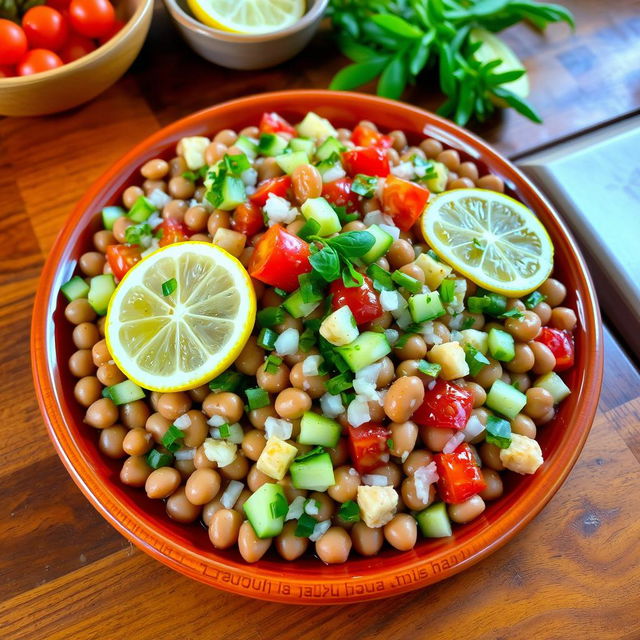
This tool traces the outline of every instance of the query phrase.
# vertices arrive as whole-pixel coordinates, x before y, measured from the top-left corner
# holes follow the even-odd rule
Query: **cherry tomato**
[[[107,42],[112,38],[127,24],[123,21],[116,19],[113,24],[111,29],[109,31],[99,38],[99,43],[103,44]]]
[[[369,322],[381,316],[383,312],[377,293],[373,287],[373,283],[369,277],[363,276],[363,286],[350,288],[345,286],[342,280],[337,280],[331,283],[329,291],[333,295],[332,302],[332,306],[334,310],[344,306],[348,306],[352,312],[357,324]]]
[[[294,127],[278,114],[274,112],[264,112],[260,120],[259,129],[261,133],[288,133],[292,135],[296,134]]]
[[[70,2],[70,0],[47,0],[46,4],[51,7],[61,12],[67,10]]]
[[[348,441],[350,456],[356,469],[360,473],[367,473],[375,469],[389,460],[389,454],[387,441],[390,437],[390,431],[381,425],[370,422],[363,424],[358,427],[348,426]]]
[[[159,225],[159,229],[161,232],[161,237],[159,241],[159,246],[163,247],[172,244],[182,242],[188,239],[193,233],[188,227],[181,222],[172,218],[165,220]]]
[[[71,0],[69,7],[69,13],[71,25],[76,32],[87,37],[94,38],[100,38],[110,32],[116,19],[114,9],[108,0]]]
[[[17,74],[16,73],[15,67],[8,65],[0,65],[0,78],[13,77]]]
[[[127,245],[118,244],[107,246],[106,255],[108,263],[116,279],[121,280],[130,268],[141,259],[142,248],[137,245]]]
[[[67,41],[60,51],[58,52],[62,60],[66,63],[68,63],[83,57],[96,49],[94,42],[90,39],[74,33],[71,33]]]
[[[262,282],[282,289],[289,292],[293,291],[299,287],[298,276],[311,270],[309,245],[299,237],[288,232],[280,225],[276,224],[267,230],[257,244],[249,264],[248,270],[251,276]]]
[[[432,388],[426,387],[423,404],[414,412],[412,420],[421,425],[447,429],[463,430],[468,422],[473,406],[473,394],[469,391],[458,386],[451,382],[438,379]]]
[[[349,213],[353,212],[358,210],[362,197],[350,189],[353,182],[351,178],[345,177],[323,184],[322,195],[326,200],[335,205],[340,207],[344,206]]]
[[[386,151],[387,150],[376,147],[370,147],[361,149],[355,149],[343,152],[342,157],[345,168],[347,172],[350,176],[354,176],[360,173],[371,176],[386,177],[390,172],[390,166]]]
[[[468,444],[463,443],[450,454],[441,453],[434,455],[439,478],[438,483],[439,492],[444,502],[455,504],[463,502],[487,487],[474,455]]]
[[[262,207],[266,204],[269,194],[272,193],[277,196],[286,197],[287,192],[291,186],[291,176],[281,176],[275,178],[267,179],[263,181],[258,185],[256,190],[249,198],[250,202],[251,202]]]
[[[382,148],[390,148],[393,142],[391,136],[384,135],[369,127],[358,125],[354,129],[351,136],[351,140],[356,146],[363,147],[367,147],[374,146]]]
[[[241,203],[236,209],[231,220],[231,225],[233,229],[250,237],[262,230],[264,226],[264,220],[261,207],[251,202]]]
[[[46,49],[53,51],[57,51],[63,46],[67,39],[69,30],[67,21],[61,13],[52,7],[42,5],[33,7],[24,14],[22,21],[22,25],[30,47]]]
[[[554,371],[559,372],[567,370],[573,366],[575,357],[575,348],[572,334],[568,331],[547,327],[543,327],[535,340],[547,346],[552,352],[556,359],[556,364]]]
[[[423,213],[431,194],[428,189],[390,174],[385,181],[382,199],[383,212],[389,215],[393,218],[395,225],[404,231],[408,231]]]
[[[51,51],[44,49],[32,49],[26,55],[17,66],[18,75],[22,76],[31,75],[54,69],[63,65],[63,62],[57,54]]]
[[[23,58],[27,51],[28,45],[26,36],[22,28],[10,20],[0,19],[0,65],[13,65],[19,62]]]

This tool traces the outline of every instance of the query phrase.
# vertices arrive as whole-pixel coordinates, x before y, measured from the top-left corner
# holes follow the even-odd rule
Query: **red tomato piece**
[[[0,78],[13,77],[16,75],[16,71],[15,67],[8,65],[0,65]]]
[[[18,65],[17,69],[18,75],[22,76],[31,75],[57,68],[63,65],[63,62],[57,54],[51,51],[44,49],[33,49],[27,53]]]
[[[71,0],[47,0],[46,4],[51,7],[61,12],[68,9],[69,4]]]
[[[172,244],[186,241],[194,232],[192,231],[181,222],[172,218],[170,218],[163,221],[158,228],[162,233],[159,242],[159,246],[163,247]]]
[[[69,15],[72,28],[78,33],[87,37],[94,38],[101,38],[110,32],[116,19],[114,8],[108,0],[71,0],[69,7]]]
[[[566,330],[561,330],[549,327],[543,327],[535,340],[547,346],[552,352],[556,359],[556,364],[554,371],[559,372],[567,370],[573,366],[575,358],[575,347],[572,334]]]
[[[414,224],[422,214],[430,198],[430,193],[428,189],[390,174],[385,181],[382,199],[383,211],[392,217],[397,227],[404,231],[409,231]]]
[[[342,280],[337,280],[331,283],[329,291],[333,295],[332,302],[332,306],[334,310],[344,306],[348,306],[352,312],[357,324],[362,324],[373,320],[381,316],[383,312],[377,293],[374,288],[371,279],[365,275],[363,278],[363,286],[350,288],[345,286]]]
[[[291,186],[291,177],[287,175],[278,177],[267,179],[258,184],[256,191],[249,197],[249,201],[261,207],[265,205],[269,195],[271,193],[277,196],[286,197],[288,191]]]
[[[463,443],[450,454],[438,453],[434,457],[439,478],[438,483],[439,492],[444,502],[455,504],[463,502],[487,487],[479,466],[471,449],[467,443]]]
[[[25,56],[28,47],[27,38],[23,30],[20,26],[9,20],[5,19],[0,19],[0,65],[13,65],[19,62]]]
[[[347,212],[351,213],[358,210],[362,197],[350,189],[353,182],[351,178],[345,177],[323,184],[322,195],[328,202],[340,207],[346,207]]]
[[[267,230],[255,246],[255,250],[249,263],[248,270],[251,276],[262,282],[290,292],[299,287],[298,276],[311,270],[309,245],[299,237],[288,232],[281,225],[277,224]]]
[[[51,7],[42,5],[33,7],[26,12],[22,19],[22,25],[29,44],[29,48],[39,48],[57,51],[63,46],[67,39],[69,31],[68,23],[64,16],[58,11]]]
[[[369,147],[361,149],[355,149],[343,152],[342,157],[345,168],[350,177],[359,174],[364,174],[370,176],[386,177],[391,172],[386,150],[376,147]]]
[[[375,130],[367,126],[357,125],[354,129],[351,136],[351,140],[356,146],[365,147],[373,146],[383,148],[390,148],[393,142],[390,136],[382,134]]]
[[[109,31],[99,38],[99,43],[103,44],[107,42],[112,38],[127,24],[123,21],[117,19],[113,22],[112,27]]]
[[[261,207],[251,202],[247,202],[239,205],[236,209],[231,220],[231,226],[236,231],[244,234],[249,238],[264,228],[264,220]]]
[[[117,244],[108,246],[106,252],[107,261],[116,279],[121,280],[131,267],[141,259],[142,248],[137,245],[127,245]]]
[[[426,387],[423,404],[414,412],[412,419],[417,423],[424,426],[462,430],[466,427],[473,407],[473,394],[469,391],[443,379],[438,379],[432,389]]]
[[[387,441],[390,437],[390,431],[381,425],[370,422],[356,427],[348,426],[348,446],[352,462],[356,469],[360,473],[367,473],[375,469],[389,460],[389,454]]]
[[[259,129],[261,133],[287,133],[293,135],[297,134],[294,127],[282,117],[278,114],[274,112],[265,112],[262,116],[259,125]]]
[[[68,63],[83,57],[96,49],[94,42],[90,39],[80,35],[72,33],[65,44],[59,52],[61,59],[66,63]]]

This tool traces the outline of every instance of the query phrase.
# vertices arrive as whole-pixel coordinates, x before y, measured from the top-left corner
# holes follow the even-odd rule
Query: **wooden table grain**
[[[638,640],[640,629],[640,375],[609,330],[605,334],[605,379],[599,410],[584,451],[565,484],[541,514],[507,546],[465,572],[432,587],[378,603],[306,609],[251,600],[211,589],[182,577],[132,547],[99,516],[71,481],[49,442],[34,398],[29,361],[29,327],[32,303],[42,263],[64,219],[86,187],[135,142],[182,115],[223,100],[265,90],[323,86],[343,62],[323,32],[303,55],[277,68],[256,73],[224,71],[200,60],[180,42],[160,7],[156,8],[150,39],[131,72],[100,98],[70,112],[44,118],[0,120],[0,407],[0,637],[7,640],[216,638],[220,640],[434,638]],[[523,26],[510,30],[507,37],[532,69],[533,98],[546,119],[540,128],[511,113],[475,129],[511,158],[636,112],[640,106],[640,2],[572,0],[579,27],[573,39],[561,25],[541,37]],[[437,93],[428,81],[406,93],[406,100],[431,109],[438,103]]]

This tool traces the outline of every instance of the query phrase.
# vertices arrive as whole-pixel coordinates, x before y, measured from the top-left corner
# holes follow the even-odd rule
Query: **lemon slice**
[[[195,17],[206,25],[222,30],[250,34],[259,34],[268,33],[284,29],[294,24],[301,19],[305,11],[305,0],[188,0],[188,4]]]
[[[457,271],[483,288],[512,297],[517,297],[535,290],[549,275],[553,266],[553,245],[545,229],[534,213],[522,204],[504,194],[482,189],[458,189],[443,193],[431,200],[422,217],[421,225],[424,238],[437,254]]]
[[[186,242],[167,246],[153,253],[133,267],[120,282],[109,303],[105,329],[107,345],[115,363],[126,376],[145,389],[164,392],[190,389],[208,382],[231,364],[245,345],[254,324],[256,308],[255,294],[248,274],[238,260],[217,246],[202,242]],[[168,295],[163,295],[163,285],[175,279],[176,289]]]

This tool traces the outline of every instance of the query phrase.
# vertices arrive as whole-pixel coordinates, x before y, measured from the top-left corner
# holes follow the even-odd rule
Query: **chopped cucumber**
[[[275,157],[276,162],[285,173],[291,175],[296,168],[301,165],[309,164],[309,159],[307,153],[303,151],[294,152],[282,154]]]
[[[335,153],[339,155],[347,149],[336,137],[329,136],[318,149],[316,153],[316,158],[321,161],[326,160]]]
[[[511,419],[512,419],[525,407],[527,400],[526,395],[499,379],[493,383],[489,392],[485,403],[487,407]]]
[[[132,220],[137,223],[145,222],[156,209],[158,208],[153,205],[149,199],[142,195],[141,194],[136,200],[127,215]]]
[[[126,380],[110,387],[106,387],[103,391],[103,396],[111,399],[115,405],[121,405],[138,400],[145,399],[145,392],[136,384],[129,380]]]
[[[258,150],[258,145],[246,136],[240,135],[234,144],[236,146],[242,150],[248,158],[253,159],[257,156]]]
[[[445,314],[445,310],[442,304],[439,293],[436,291],[426,294],[417,294],[410,297],[408,302],[409,308],[413,322],[419,323],[432,320]]]
[[[319,445],[327,447],[335,447],[339,441],[342,429],[340,424],[322,415],[317,414],[313,412],[305,412],[302,417],[300,425],[300,434],[297,441],[302,444],[313,445]]]
[[[235,209],[240,204],[244,202],[246,197],[245,186],[241,179],[233,176],[228,175],[224,177],[221,191],[223,199],[217,208],[221,210],[228,211]]]
[[[244,502],[243,509],[258,538],[271,538],[281,533],[284,523],[284,517],[287,513],[288,505],[283,488],[278,484],[267,482],[260,487]]]
[[[305,489],[315,491],[324,491],[330,486],[335,485],[335,480],[333,468],[330,455],[325,452],[298,461],[294,460],[289,469],[293,486],[298,489]]]
[[[306,138],[323,139],[329,136],[337,136],[337,131],[328,120],[319,116],[313,112],[308,112],[302,122],[296,126],[299,135]]]
[[[338,216],[326,199],[321,197],[307,199],[301,207],[301,212],[307,220],[312,219],[316,221],[320,226],[318,231],[318,235],[325,236],[340,232],[342,227]]]
[[[515,342],[512,335],[504,331],[493,327],[488,334],[488,346],[490,355],[496,360],[504,362],[509,362],[515,358]]]
[[[70,302],[79,298],[87,298],[90,289],[88,284],[79,276],[74,276],[67,282],[61,286],[61,291]]]
[[[102,274],[92,278],[90,282],[90,287],[88,295],[88,302],[98,315],[105,315],[107,312],[109,301],[116,288],[114,278],[112,274]]]
[[[433,161],[433,168],[437,176],[426,179],[426,184],[429,190],[434,193],[438,193],[443,192],[446,188],[449,173],[447,167],[442,163]]]
[[[303,302],[301,289],[298,289],[288,297],[285,300],[282,304],[282,307],[294,318],[301,318],[305,317],[314,311],[319,306],[321,301],[311,302],[307,303]]]
[[[105,229],[109,230],[113,230],[113,225],[116,219],[126,215],[125,211],[122,207],[116,206],[107,206],[101,211],[103,225]]]
[[[445,503],[439,502],[431,505],[415,515],[417,521],[423,536],[430,538],[438,538],[452,536],[452,529]]]
[[[336,349],[344,359],[352,371],[356,372],[384,357],[391,351],[391,347],[384,333],[370,332],[363,332],[351,343]]]
[[[289,145],[290,149],[294,152],[305,152],[308,157],[312,157],[315,150],[315,145],[314,141],[306,138],[294,138],[290,140]]]
[[[393,242],[393,238],[390,234],[383,230],[378,225],[374,224],[365,229],[374,236],[375,242],[369,251],[360,258],[364,264],[371,264],[386,254]]]
[[[572,393],[568,387],[559,375],[554,372],[550,372],[541,376],[535,381],[533,386],[542,388],[548,391],[553,397],[554,404],[558,404]]]
[[[268,156],[276,156],[282,154],[289,143],[285,138],[272,133],[264,133],[259,137],[258,149],[261,154]]]

